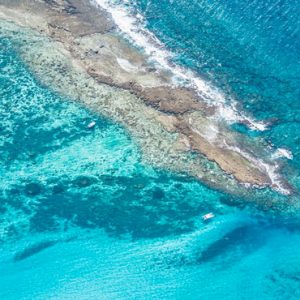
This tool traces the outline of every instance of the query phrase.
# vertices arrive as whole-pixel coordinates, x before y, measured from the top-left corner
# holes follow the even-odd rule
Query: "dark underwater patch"
[[[32,245],[25,249],[15,254],[14,258],[13,258],[15,262],[20,261],[21,261],[34,255],[50,247],[54,246],[57,242],[58,241],[45,241]]]
[[[75,182],[74,182],[77,187],[82,188],[87,187],[97,182],[96,178],[88,176],[78,176],[75,180]]]
[[[30,218],[30,225],[32,231],[40,232],[58,229],[61,221],[79,226],[83,228],[102,228],[111,235],[118,236],[125,234],[131,234],[133,238],[151,238],[173,234],[179,234],[193,229],[194,225],[193,218],[206,209],[212,209],[212,205],[198,201],[194,201],[194,193],[180,181],[175,180],[172,176],[160,176],[156,178],[151,178],[140,173],[132,177],[107,175],[99,176],[79,176],[74,180],[68,180],[67,175],[60,178],[52,178],[45,185],[43,193],[35,205],[34,214]],[[177,188],[174,187],[178,183]]]
[[[257,249],[259,245],[259,232],[251,227],[252,226],[246,225],[248,226],[242,226],[237,228],[223,236],[222,238],[213,243],[200,253],[196,263],[203,263],[211,261],[220,256],[225,255],[239,248],[243,253],[251,252],[254,246]],[[236,256],[232,256],[238,259],[240,255]]]
[[[25,185],[24,191],[27,196],[34,196],[38,195],[42,192],[42,188],[41,184],[33,182],[31,183],[29,183]]]
[[[157,199],[161,199],[165,197],[165,195],[164,191],[160,188],[156,188],[153,192],[153,197]]]
[[[55,185],[54,185],[52,190],[53,192],[53,194],[59,194],[64,192],[65,188],[62,184],[57,184]]]

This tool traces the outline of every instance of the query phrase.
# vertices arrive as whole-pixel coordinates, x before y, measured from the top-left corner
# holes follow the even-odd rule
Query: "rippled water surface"
[[[300,165],[300,143],[299,139],[300,129],[299,121],[300,105],[300,5],[298,1],[289,0],[283,1],[259,1],[255,0],[229,1],[184,0],[176,1],[137,0],[129,2],[128,10],[134,13],[139,13],[143,15],[145,24],[175,55],[174,61],[184,66],[188,66],[229,96],[234,96],[246,111],[258,119],[269,121],[272,125],[269,129],[261,134],[277,147],[283,147],[292,151],[294,158],[292,163],[299,171]],[[299,186],[299,172],[296,172],[294,183]],[[244,128],[235,126],[236,129],[243,132]]]
[[[299,215],[289,217],[283,213],[279,217],[272,212],[267,212],[245,205],[241,200],[211,189],[191,179],[155,169],[141,162],[139,150],[124,128],[87,110],[69,99],[65,99],[40,84],[23,63],[18,54],[18,47],[9,40],[1,37],[0,42],[0,201],[0,299],[204,299],[300,299],[300,236]],[[176,54],[177,63],[187,65],[226,92],[234,94],[246,110],[263,119],[277,118],[272,127],[262,134],[277,146],[290,149],[294,157],[283,170],[297,188],[299,181],[299,85],[299,44],[298,3],[291,1],[266,2],[254,1],[177,1],[138,1],[129,5],[145,15],[148,27]],[[212,210],[217,216],[211,223],[202,224],[200,216]],[[94,119],[96,127],[89,131],[87,125]],[[250,134],[245,128],[236,128]]]

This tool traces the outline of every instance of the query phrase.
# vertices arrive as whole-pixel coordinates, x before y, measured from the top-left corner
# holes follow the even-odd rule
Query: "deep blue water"
[[[299,219],[280,218],[246,205],[237,204],[240,200],[208,188],[192,179],[157,170],[141,162],[139,150],[124,128],[87,110],[69,99],[65,99],[43,86],[26,67],[18,55],[17,46],[4,37],[0,41],[0,188],[0,299],[204,299],[300,299],[300,242]],[[262,119],[274,117],[279,119],[269,130],[261,134],[278,146],[285,146],[293,152],[294,158],[284,170],[296,186],[299,182],[299,105],[299,26],[297,12],[299,5],[296,1],[261,2],[255,1],[179,1],[137,1],[135,5],[147,18],[149,27],[177,56],[177,63],[187,65],[228,93],[234,93],[245,109]],[[212,210],[217,216],[214,221],[205,225],[200,220],[200,215]],[[93,130],[88,130],[86,126],[93,119],[97,124]]]

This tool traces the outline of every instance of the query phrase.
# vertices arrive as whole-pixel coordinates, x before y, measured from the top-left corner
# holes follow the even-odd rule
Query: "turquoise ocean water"
[[[208,188],[192,179],[157,170],[141,162],[139,150],[124,128],[91,112],[41,85],[19,57],[17,45],[2,36],[0,42],[0,201],[0,299],[205,299],[300,299],[300,235],[299,216],[291,218],[282,214],[280,218],[268,211],[261,211],[247,205],[232,205],[232,196]],[[175,55],[176,62],[192,69],[228,94],[234,94],[245,110],[259,119],[273,119],[273,124],[266,132],[252,132],[236,123],[233,128],[250,135],[262,135],[275,145],[289,149],[293,154],[293,160],[285,163],[284,172],[295,186],[296,192],[299,185],[300,110],[299,91],[299,3],[295,1],[176,1],[130,1],[128,6],[145,16],[147,26]],[[206,225],[201,222],[200,215],[212,210],[217,216],[214,221]],[[93,119],[97,124],[93,130],[87,130],[86,126]]]

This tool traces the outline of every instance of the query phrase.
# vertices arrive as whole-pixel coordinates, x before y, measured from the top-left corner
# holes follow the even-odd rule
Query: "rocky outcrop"
[[[158,166],[189,174],[198,178],[213,186],[237,192],[241,190],[239,183],[249,184],[262,187],[274,185],[266,169],[262,168],[249,158],[256,149],[243,149],[247,152],[233,150],[242,147],[240,140],[217,118],[215,107],[206,103],[195,91],[189,88],[173,86],[171,73],[156,69],[149,65],[145,56],[131,45],[120,35],[115,32],[115,25],[106,13],[96,8],[87,1],[78,0],[58,1],[42,1],[0,0],[0,19],[12,21],[20,26],[38,31],[41,36],[49,39],[56,49],[53,53],[43,53],[41,49],[28,53],[24,50],[24,57],[41,79],[54,85],[58,91],[80,101],[92,109],[101,113],[124,125],[140,145],[146,159]],[[206,166],[212,161],[214,172],[207,172]],[[23,47],[30,51],[30,43]],[[196,158],[193,153],[199,154]]]

